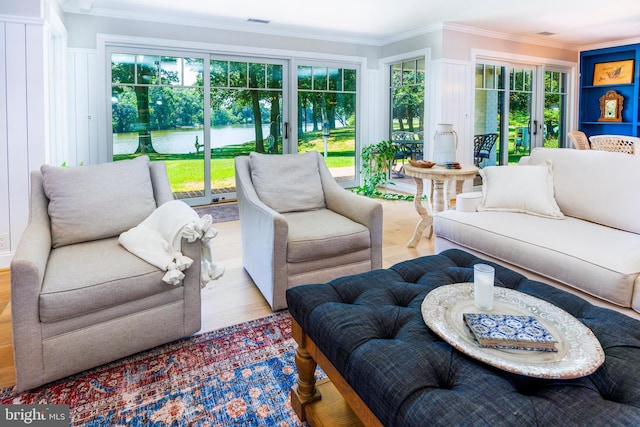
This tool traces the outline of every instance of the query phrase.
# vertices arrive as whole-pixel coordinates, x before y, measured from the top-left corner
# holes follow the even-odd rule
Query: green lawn
[[[166,154],[152,153],[148,156],[155,161],[160,160],[165,161],[172,189],[175,192],[180,192],[202,190],[204,178],[203,154]],[[255,150],[255,142],[251,141],[243,144],[231,145],[213,149],[211,163],[211,179],[213,188],[227,188],[235,186],[235,177],[233,163],[236,156],[246,155]],[[332,130],[328,145],[328,155],[326,162],[329,168],[353,166],[355,161],[354,154],[354,137],[352,128],[343,128],[338,130]],[[308,132],[299,138],[299,152],[316,151],[324,154],[324,142],[320,131],[315,132]],[[134,154],[130,155],[115,155],[113,160],[121,160],[136,157],[141,154]]]

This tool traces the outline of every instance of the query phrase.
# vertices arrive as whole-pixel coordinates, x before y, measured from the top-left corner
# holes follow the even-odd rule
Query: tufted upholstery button
[[[590,327],[605,349],[605,364],[591,376],[569,380],[545,380],[511,374],[476,361],[457,351],[426,327],[421,314],[421,304],[427,293],[439,286],[473,280],[473,264],[485,261],[460,250],[450,250],[438,255],[405,261],[390,268],[338,279],[326,284],[294,287],[287,292],[289,311],[324,354],[385,426],[462,425],[616,425],[640,425],[640,336],[640,323],[622,314],[594,306],[576,296],[544,284],[528,280],[518,273],[496,265],[496,284],[518,290],[549,301],[569,312]]]

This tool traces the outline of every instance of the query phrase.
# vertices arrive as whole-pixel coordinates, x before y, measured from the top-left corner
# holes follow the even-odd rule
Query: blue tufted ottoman
[[[514,425],[521,426],[640,426],[640,322],[618,312],[594,306],[579,297],[540,282],[529,280],[520,274],[495,264],[496,284],[530,294],[559,306],[587,325],[598,338],[605,352],[605,362],[597,371],[586,377],[569,380],[549,380],[526,377],[499,370],[463,355],[430,331],[423,321],[420,308],[426,293],[439,286],[473,280],[473,265],[484,260],[454,248],[440,254],[406,261],[386,269],[340,278],[325,284],[301,286],[287,290],[288,307],[294,321],[293,334],[299,346],[296,357],[299,379],[292,393],[292,405],[300,417],[313,424],[320,423],[323,413],[311,408],[328,395],[319,393],[313,376],[317,362],[359,419],[354,421],[365,425],[408,426]]]

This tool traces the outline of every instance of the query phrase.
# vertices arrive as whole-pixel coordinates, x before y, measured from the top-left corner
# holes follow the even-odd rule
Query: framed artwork
[[[612,62],[598,63],[594,65],[593,86],[615,84],[624,84],[633,82],[634,66],[634,59],[619,61]]]
[[[600,105],[600,117],[597,121],[621,122],[622,120],[623,96],[619,94],[616,91],[613,90],[609,91],[599,99]]]

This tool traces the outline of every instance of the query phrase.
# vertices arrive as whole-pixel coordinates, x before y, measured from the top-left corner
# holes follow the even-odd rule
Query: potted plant
[[[378,143],[368,145],[362,148],[361,153],[362,162],[363,184],[361,187],[357,187],[354,191],[359,194],[369,197],[376,197],[385,199],[402,200],[413,200],[413,196],[384,192],[378,189],[383,188],[390,184],[394,184],[389,179],[389,172],[391,168],[391,164],[395,157],[398,149],[396,145],[391,140],[383,141]]]

